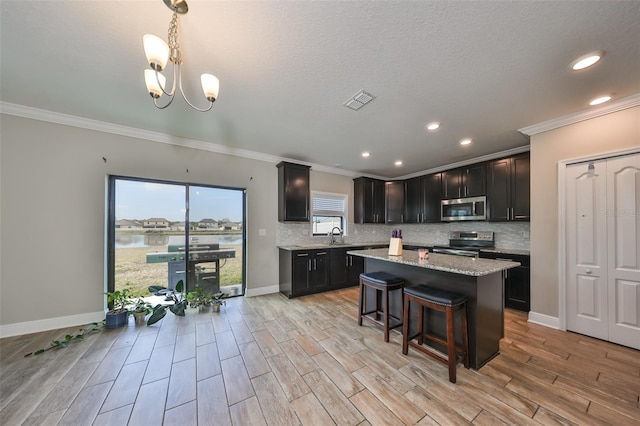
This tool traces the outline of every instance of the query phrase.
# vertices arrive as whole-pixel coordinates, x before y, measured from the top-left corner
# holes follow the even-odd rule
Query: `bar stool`
[[[400,278],[383,271],[378,272],[364,273],[360,274],[359,287],[360,292],[358,325],[362,326],[362,320],[366,319],[374,324],[383,328],[385,342],[389,342],[389,331],[402,325],[402,319],[389,314],[389,291],[398,290],[402,291],[404,284],[404,280]],[[376,301],[374,310],[366,311],[366,286],[375,289],[375,299]],[[399,322],[390,327],[390,318]],[[382,293],[382,305],[380,311],[379,294]],[[382,321],[378,320],[381,314],[383,318]],[[373,318],[368,315],[375,314]]]
[[[407,355],[409,346],[414,348],[448,365],[450,382],[456,383],[456,366],[459,361],[463,362],[465,368],[469,369],[466,303],[468,297],[464,295],[419,284],[420,285],[404,288],[404,301],[403,354]],[[424,331],[425,308],[431,309],[445,313],[446,319],[446,340]],[[409,329],[410,307],[411,302],[418,304],[421,310],[418,316],[418,332],[409,337]],[[461,346],[456,345],[455,338],[454,314],[458,309],[461,313]],[[447,356],[440,352],[428,349],[422,345],[425,338],[447,348]],[[417,343],[412,340],[417,337]]]

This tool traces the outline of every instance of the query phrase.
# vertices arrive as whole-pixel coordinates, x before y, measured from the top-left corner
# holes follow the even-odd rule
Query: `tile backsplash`
[[[495,247],[509,249],[530,250],[530,222],[470,222],[424,224],[401,224],[391,225],[357,224],[349,224],[345,241],[360,243],[379,243],[390,239],[392,229],[402,229],[403,235],[403,240],[410,244],[439,245],[448,244],[448,234],[452,231],[493,231],[495,235]],[[312,237],[310,225],[305,223],[301,224],[278,223],[277,230],[276,243],[280,246],[315,243],[328,241],[328,236]]]

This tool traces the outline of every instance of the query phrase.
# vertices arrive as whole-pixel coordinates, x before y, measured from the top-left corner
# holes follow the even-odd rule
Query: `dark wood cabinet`
[[[442,172],[442,199],[451,199],[469,197],[481,196],[486,194],[486,163],[479,163],[468,166]]]
[[[290,298],[337,289],[355,286],[359,284],[359,276],[364,270],[365,264],[364,257],[348,255],[347,251],[386,247],[386,245],[374,245],[370,246],[355,246],[305,250],[289,250],[281,248],[279,252],[279,291],[286,297]]]
[[[354,223],[385,223],[385,182],[381,180],[363,177],[354,179]]]
[[[521,263],[521,266],[514,268],[505,271],[504,290],[504,307],[526,312],[530,312],[530,256],[524,255],[484,252],[482,250],[479,257],[491,259],[515,261]]]
[[[405,181],[405,195],[404,218],[404,223],[435,223],[441,221],[440,209],[441,199],[441,173],[437,173],[409,179]]]
[[[279,270],[280,276],[280,292],[289,298],[328,290],[330,286],[330,261],[329,250],[300,250],[292,251],[280,249],[280,256]]]
[[[359,281],[359,276],[364,270],[364,258],[347,254],[347,251],[361,249],[364,247],[349,247],[351,248],[332,249],[330,250],[331,254],[331,289],[339,289],[358,285]]]
[[[403,223],[405,192],[405,181],[390,181],[385,183],[386,205],[386,210],[385,223],[390,224],[399,223]]]
[[[310,222],[310,167],[286,162],[282,162],[277,165],[278,169],[278,222]]]
[[[530,221],[530,157],[529,152],[511,157],[490,161],[487,165],[487,197],[488,219],[492,221]]]

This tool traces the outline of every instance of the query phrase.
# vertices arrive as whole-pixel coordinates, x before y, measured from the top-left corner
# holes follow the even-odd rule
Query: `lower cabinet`
[[[530,312],[530,256],[512,254],[481,252],[479,257],[488,259],[505,260],[519,262],[521,266],[504,271],[506,274],[504,286],[504,307],[526,312]]]
[[[364,258],[347,254],[347,251],[381,247],[382,246],[368,247],[351,246],[347,247],[307,250],[293,250],[279,249],[279,291],[289,298],[359,285],[359,276],[364,270]]]
[[[347,254],[347,251],[361,249],[361,247],[351,247],[348,249],[331,249],[331,289],[338,289],[358,285],[359,281],[359,276],[364,270],[364,258]]]
[[[290,298],[302,295],[315,293],[328,290],[330,281],[330,261],[329,250],[302,250],[290,251],[280,249],[280,256],[279,268],[280,276],[280,292]]]

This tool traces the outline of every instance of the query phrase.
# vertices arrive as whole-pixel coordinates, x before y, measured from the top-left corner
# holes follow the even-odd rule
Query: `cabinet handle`
[[[320,252],[316,253],[316,256],[326,255],[328,253],[324,252]]]
[[[308,253],[299,253],[295,256],[300,257],[304,257],[308,256]]]
[[[308,262],[308,271],[311,271],[312,270],[311,265],[311,259],[309,259]]]
[[[353,256],[349,256],[350,261],[350,265],[348,266],[353,266],[352,262],[353,258]]]
[[[313,266],[314,271],[315,270],[317,270],[317,261],[315,258],[313,261],[314,268]]]
[[[349,256],[346,256],[345,259],[345,266],[348,267],[349,265]]]
[[[592,274],[592,271],[590,270],[586,270],[586,274]]]

